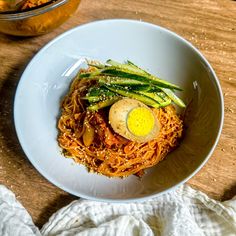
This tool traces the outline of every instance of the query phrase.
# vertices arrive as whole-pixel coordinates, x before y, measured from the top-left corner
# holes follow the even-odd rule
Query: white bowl
[[[46,178],[60,188],[72,194],[88,199],[110,201],[128,201],[141,200],[161,194],[185,182],[200,170],[211,155],[217,143],[221,132],[223,121],[223,97],[219,82],[211,66],[198,50],[185,40],[176,34],[166,29],[147,23],[130,20],[104,20],[83,25],[75,28],[61,35],[46,45],[31,61],[24,72],[18,86],[15,98],[14,111],[15,124],[18,137],[25,153],[37,170]],[[122,179],[118,178],[109,178],[96,174],[88,173],[85,167],[75,163],[70,159],[64,158],[57,143],[57,120],[60,113],[59,104],[63,96],[67,93],[71,80],[80,67],[83,67],[85,58],[95,59],[104,61],[110,58],[119,61],[124,61],[128,59],[164,79],[179,85],[185,90],[179,94],[186,103],[192,102],[190,106],[186,121],[185,136],[180,146],[163,161],[154,167],[148,170],[141,180],[134,176]]]

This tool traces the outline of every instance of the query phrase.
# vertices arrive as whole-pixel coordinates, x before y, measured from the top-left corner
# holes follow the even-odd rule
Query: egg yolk
[[[155,120],[153,115],[151,111],[148,109],[144,107],[137,107],[139,108],[135,108],[129,112],[127,119],[127,126],[129,130],[133,135],[138,136],[145,136],[149,134],[153,129],[155,124]]]

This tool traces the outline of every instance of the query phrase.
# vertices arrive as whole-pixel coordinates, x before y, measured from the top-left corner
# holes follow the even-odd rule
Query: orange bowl
[[[78,7],[80,0],[56,0],[51,3],[38,8],[22,12],[13,13],[7,12],[0,13],[0,32],[11,35],[20,36],[35,36],[48,33],[59,26],[63,23],[75,12]]]

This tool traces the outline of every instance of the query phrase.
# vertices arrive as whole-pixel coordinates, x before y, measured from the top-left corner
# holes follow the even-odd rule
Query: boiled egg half
[[[152,140],[157,137],[160,130],[160,123],[151,109],[140,101],[133,99],[125,98],[120,100],[112,105],[109,112],[109,121],[111,126],[115,132],[124,137],[132,141],[141,142],[146,142]]]

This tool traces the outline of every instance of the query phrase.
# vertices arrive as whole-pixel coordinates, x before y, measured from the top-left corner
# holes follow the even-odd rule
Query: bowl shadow
[[[0,101],[0,119],[1,123],[0,130],[0,134],[3,147],[11,152],[15,158],[23,160],[24,159],[29,165],[29,162],[25,157],[24,153],[18,140],[16,132],[14,125],[14,117],[13,112],[15,92],[17,87],[18,82],[17,79],[19,78],[23,71],[25,67],[25,63],[23,64],[24,63],[16,65],[14,68],[13,67],[7,76],[7,79],[4,80],[2,85],[0,89],[1,98]]]

